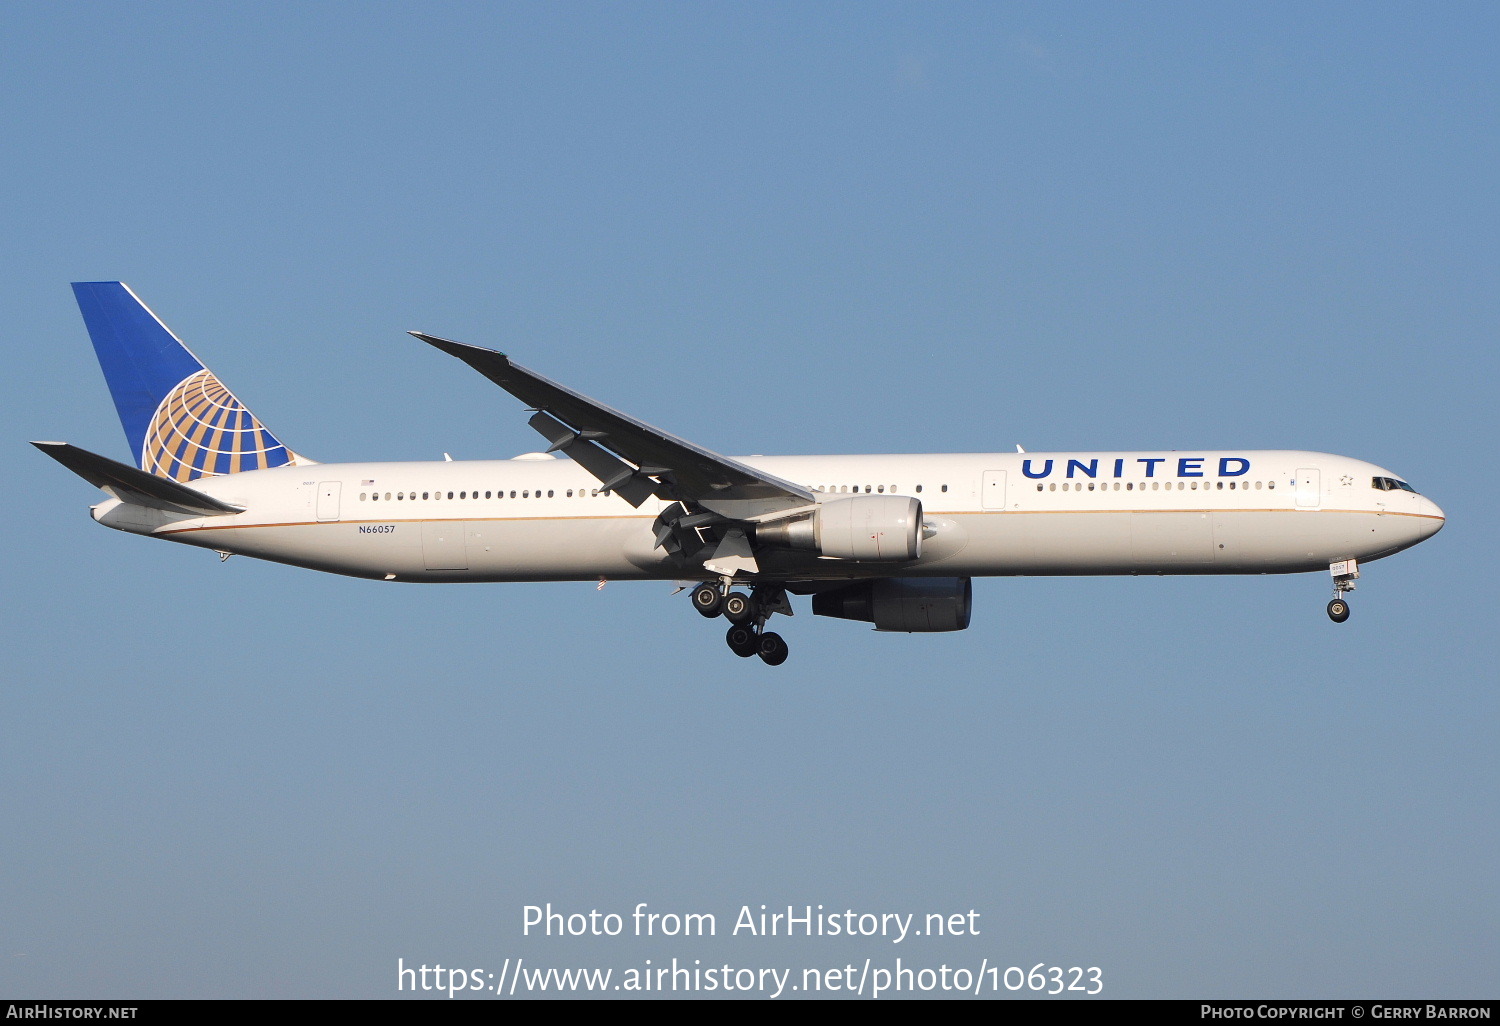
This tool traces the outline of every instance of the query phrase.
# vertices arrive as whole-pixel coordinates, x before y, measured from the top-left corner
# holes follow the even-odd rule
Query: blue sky
[[[1500,981],[1494,600],[1496,422],[1500,19],[1491,5],[1290,4],[214,5],[4,5],[1,302],[12,323],[4,424],[7,684],[0,702],[0,993],[15,997],[395,996],[396,964],[637,967],[674,958],[745,966],[1097,964],[1110,997],[1495,997]],[[518,402],[403,333],[415,328],[492,347],[640,417],[727,453],[1286,447],[1345,453],[1392,468],[1446,509],[1449,526],[1423,547],[1367,567],[1347,625],[1328,623],[1326,576],[976,581],[974,627],[952,636],[887,636],[798,610],[783,668],[739,660],[666,584],[386,587],[144,541],[89,524],[93,491],[23,443],[56,437],[124,459],[126,446],[66,283],[123,278],[290,445],[320,460],[505,457],[537,447]],[[725,937],[741,905],[982,914],[980,936],[912,941]],[[523,906],[627,912],[640,903],[720,917],[714,940],[523,937]]]

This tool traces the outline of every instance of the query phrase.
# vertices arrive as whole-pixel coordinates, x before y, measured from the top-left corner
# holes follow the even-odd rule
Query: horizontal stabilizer
[[[214,516],[242,512],[244,508],[221,501],[193,488],[63,442],[33,441],[33,445],[90,483],[125,502],[169,512]]]

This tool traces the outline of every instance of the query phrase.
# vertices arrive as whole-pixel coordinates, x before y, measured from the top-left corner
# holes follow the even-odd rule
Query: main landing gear
[[[1356,560],[1351,559],[1330,564],[1330,572],[1333,578],[1334,596],[1327,606],[1327,614],[1334,623],[1343,623],[1350,617],[1350,607],[1344,596],[1355,589],[1354,580],[1360,576]]]
[[[723,615],[731,624],[726,634],[726,643],[736,655],[747,658],[756,654],[768,665],[779,665],[787,659],[790,650],[779,634],[763,630],[767,621],[775,612],[792,613],[783,588],[771,585],[757,585],[750,594],[729,590],[727,583],[705,583],[697,586],[691,593],[692,606],[707,618]]]
[[[696,587],[691,594],[691,600],[694,608],[702,615],[707,618],[717,617],[723,611],[724,593],[722,589],[712,584],[706,582]]]

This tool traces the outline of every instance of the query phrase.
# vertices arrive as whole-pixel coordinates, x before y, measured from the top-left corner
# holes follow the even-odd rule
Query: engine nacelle
[[[824,556],[865,561],[910,561],[920,558],[922,537],[922,504],[917,498],[895,495],[860,495],[828,499],[820,504],[811,517],[759,526],[756,530],[757,541],[768,545],[815,551]]]
[[[939,632],[963,630],[969,627],[972,607],[972,586],[970,578],[889,578],[863,582],[813,595],[813,614],[875,623],[876,630],[903,632]]]

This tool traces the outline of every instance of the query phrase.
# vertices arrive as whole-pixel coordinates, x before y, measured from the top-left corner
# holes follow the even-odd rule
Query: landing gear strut
[[[1356,560],[1351,559],[1330,564],[1330,572],[1333,578],[1334,596],[1327,606],[1327,614],[1334,623],[1343,623],[1350,617],[1350,607],[1344,596],[1355,589],[1354,580],[1360,576]]]
[[[719,583],[706,582],[697,586],[691,593],[692,606],[703,616],[711,618],[722,614],[731,624],[726,634],[726,644],[739,657],[757,655],[768,665],[780,665],[788,656],[788,646],[779,634],[764,629],[769,618],[778,612],[791,616],[792,610],[783,588],[778,585],[756,585],[749,594],[738,591],[727,591],[730,583],[726,580]]]

